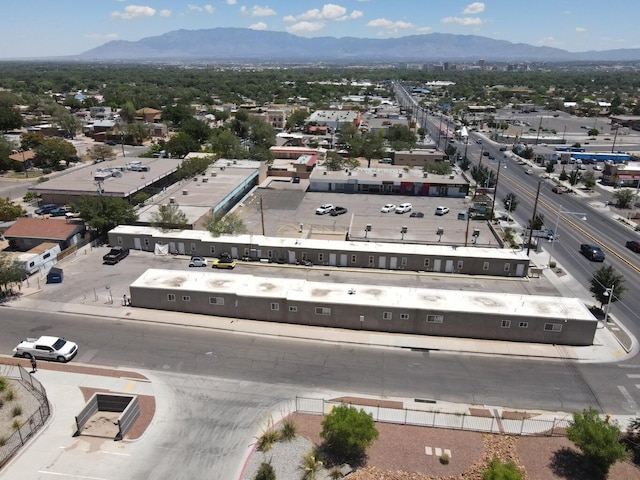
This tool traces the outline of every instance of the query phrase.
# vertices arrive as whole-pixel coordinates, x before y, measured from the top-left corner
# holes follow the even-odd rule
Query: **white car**
[[[403,203],[396,207],[395,212],[395,213],[400,214],[406,213],[411,211],[412,209],[412,204],[410,203]]]
[[[322,215],[330,213],[334,208],[334,205],[330,204],[324,204],[322,205],[316,209],[315,213],[318,215]]]
[[[436,209],[435,214],[440,216],[443,215],[447,214],[449,211],[450,210],[449,207],[443,206],[438,206]]]
[[[533,172],[533,170],[531,169],[527,169],[525,172],[526,174],[531,175]]]
[[[386,204],[382,207],[381,212],[386,213],[388,213],[392,211],[395,211],[396,207],[396,205],[394,204]]]
[[[61,337],[47,336],[42,336],[38,338],[28,338],[17,345],[13,350],[14,354],[25,358],[39,358],[64,362],[71,360],[76,354],[78,350],[78,345]]]
[[[207,261],[205,258],[197,256],[192,256],[189,263],[189,267],[206,267],[207,265]]]

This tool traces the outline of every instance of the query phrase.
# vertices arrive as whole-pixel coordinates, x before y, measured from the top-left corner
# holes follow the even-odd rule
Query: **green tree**
[[[247,230],[245,225],[239,217],[234,213],[229,213],[226,215],[221,217],[215,216],[210,217],[205,224],[206,230],[210,232],[213,236],[218,237],[222,235],[234,235],[246,233]]]
[[[544,215],[542,214],[536,214],[535,218],[534,218],[532,222],[531,218],[528,222],[528,228],[530,229],[537,230],[541,230],[544,226]]]
[[[210,127],[204,121],[191,117],[183,121],[181,126],[180,131],[187,134],[201,145],[205,143],[210,137],[212,132]]]
[[[200,144],[189,135],[183,132],[180,132],[173,136],[166,142],[165,147],[167,151],[174,157],[182,158],[191,152],[196,152],[200,151]]]
[[[382,134],[377,132],[372,131],[365,133],[362,137],[362,141],[357,156],[363,156],[367,161],[367,168],[370,168],[372,159],[377,158],[381,158],[385,155],[384,142],[384,138]]]
[[[626,188],[627,189],[619,189],[613,192],[613,196],[616,200],[616,207],[623,209],[630,208],[636,200],[636,195],[634,190]]]
[[[565,168],[563,167],[561,172],[559,175],[559,180],[561,181],[565,181],[569,179],[569,177],[567,173],[566,172]]]
[[[134,145],[141,145],[148,138],[150,134],[149,127],[145,124],[141,122],[133,122],[126,125],[124,130],[127,137]]]
[[[286,129],[295,129],[303,127],[305,125],[305,121],[309,115],[309,111],[306,109],[295,109],[288,117],[286,123]]]
[[[77,132],[80,127],[80,123],[76,117],[66,111],[56,116],[55,120],[58,125],[66,138],[75,138]]]
[[[151,215],[151,222],[153,226],[164,230],[169,229],[179,229],[183,230],[189,228],[189,223],[187,217],[184,212],[182,212],[176,204],[167,204],[165,205],[160,205],[157,211],[153,212]]]
[[[591,137],[595,137],[600,133],[598,129],[593,128],[588,131],[588,135]]]
[[[324,440],[324,445],[329,453],[337,459],[357,459],[362,457],[366,450],[379,435],[374,423],[372,415],[348,405],[343,404],[334,408],[322,421],[322,430],[320,435]]]
[[[8,199],[4,198],[0,198],[0,221],[4,222],[7,221],[12,221],[19,217],[23,216],[27,213],[22,207],[12,202]]]
[[[22,117],[18,109],[12,104],[8,98],[2,97],[0,100],[0,130],[1,132],[22,127],[23,123]]]
[[[132,101],[129,100],[122,106],[119,112],[120,117],[126,124],[135,122],[136,110],[135,106]]]
[[[591,189],[595,186],[596,182],[596,178],[594,172],[592,171],[588,171],[583,174],[581,178],[581,182],[584,184],[587,189]]]
[[[204,172],[215,159],[212,155],[205,157],[196,157],[183,160],[175,174],[177,180],[194,177]]]
[[[11,296],[13,293],[13,287],[27,278],[27,274],[18,264],[13,261],[13,258],[6,254],[0,252],[0,298]]]
[[[194,113],[192,108],[188,105],[184,104],[177,104],[171,105],[165,107],[162,112],[162,120],[168,123],[180,126],[182,122],[190,118],[192,118]]]
[[[571,171],[568,178],[569,182],[572,186],[575,186],[578,182],[580,178],[580,174],[579,170],[576,169]]]
[[[512,213],[515,212],[519,203],[519,201],[518,197],[515,193],[511,192],[510,192],[504,197],[503,202],[504,207],[508,212]]]
[[[133,206],[121,198],[105,196],[100,195],[96,197],[88,196],[81,197],[78,202],[73,205],[74,210],[78,212],[80,217],[84,219],[87,226],[96,232],[100,237],[106,237],[108,231],[121,224],[128,225],[133,224],[138,218]]]
[[[460,162],[459,165],[462,170],[466,172],[467,171],[468,171],[471,166],[471,163],[469,159],[465,156],[464,156]]]
[[[253,480],[276,480],[276,475],[274,470],[271,464],[266,462],[262,462],[259,467],[257,472]]]
[[[420,126],[417,130],[417,133],[419,137],[421,142],[423,142],[427,134],[427,130],[425,128],[421,127]]]
[[[437,161],[439,162],[428,163],[424,165],[423,170],[425,172],[438,175],[450,175],[452,171],[452,168],[449,162],[445,161]]]
[[[616,273],[612,266],[604,266],[595,271],[590,281],[590,291],[603,308],[604,303],[613,303],[619,300],[623,295],[626,290],[624,276]],[[611,289],[613,287],[613,297],[609,297]]]
[[[55,168],[58,168],[59,163],[62,161],[68,162],[70,158],[76,155],[76,149],[72,144],[64,140],[50,138],[46,138],[42,142],[35,150],[35,157],[41,164]]]
[[[545,169],[546,173],[550,174],[554,172],[555,168],[555,165],[551,162],[547,162]]]
[[[405,125],[400,125],[396,124],[388,128],[384,135],[385,138],[389,143],[392,149],[397,150],[413,149],[417,143],[415,134]]]
[[[510,461],[503,463],[499,459],[494,457],[487,468],[482,473],[482,480],[520,480],[524,477],[522,473],[514,462]]]
[[[213,114],[216,120],[216,121],[220,121],[224,122],[230,117],[230,113],[228,111],[224,110],[214,110]]]
[[[573,421],[567,429],[567,438],[573,442],[583,453],[595,473],[605,479],[611,467],[616,462],[625,460],[629,454],[624,445],[619,441],[620,435],[620,429],[617,423],[610,423],[600,418],[597,410],[590,408],[580,413],[573,413]]]
[[[210,141],[212,150],[218,154],[221,158],[234,159],[246,158],[246,151],[242,148],[240,139],[230,130],[220,128],[213,131]]]
[[[324,162],[324,166],[331,171],[338,171],[344,168],[355,168],[360,165],[356,158],[345,158],[340,155],[334,151],[328,151]]]
[[[103,144],[97,144],[87,150],[87,154],[90,159],[95,160],[99,159],[110,160],[116,157],[116,154],[113,148]]]
[[[29,150],[34,149],[40,145],[45,139],[44,135],[40,132],[34,131],[29,131],[31,132],[22,133],[20,137],[20,145],[23,150]]]

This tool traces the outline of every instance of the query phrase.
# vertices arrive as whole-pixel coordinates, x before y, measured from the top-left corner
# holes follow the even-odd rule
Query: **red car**
[[[625,245],[626,245],[626,247],[633,251],[637,253],[640,253],[640,241],[634,240],[630,241],[627,241]]]
[[[564,192],[563,188],[561,187],[553,187],[552,190],[553,193],[559,194],[563,194]]]

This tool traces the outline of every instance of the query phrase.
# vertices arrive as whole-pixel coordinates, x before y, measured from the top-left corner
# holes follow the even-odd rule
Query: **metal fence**
[[[519,419],[513,419],[499,418],[494,416],[488,417],[463,414],[371,406],[359,405],[355,402],[350,404],[372,415],[374,421],[381,422],[437,428],[454,429],[487,433],[529,436],[564,436],[566,428],[571,424],[571,419],[558,418],[538,419],[527,418]],[[296,397],[296,412],[310,414],[325,415],[336,405],[341,403],[337,401],[331,401],[319,398]]]
[[[0,468],[11,459],[14,454],[42,427],[49,417],[51,412],[46,392],[41,383],[20,366],[10,366],[2,365],[1,376],[18,381],[29,390],[32,395],[37,399],[39,406],[37,410],[28,418],[19,425],[9,437],[0,437]],[[4,408],[9,408],[5,403]]]

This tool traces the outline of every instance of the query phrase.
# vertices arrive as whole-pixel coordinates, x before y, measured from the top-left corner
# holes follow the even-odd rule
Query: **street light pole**
[[[548,264],[551,265],[554,248],[557,237],[558,237],[559,221],[562,214],[575,215],[581,215],[583,220],[586,220],[586,214],[582,212],[574,212],[564,211],[560,205],[557,211],[557,216],[555,224],[555,228],[553,232],[553,236],[551,240],[552,242],[549,255],[549,260]]]
[[[607,294],[608,298],[608,300],[605,312],[604,321],[605,325],[608,321],[610,307],[614,293],[615,284],[614,284],[610,287],[605,289],[605,294]]]
[[[494,187],[494,191],[492,203],[492,217],[495,218],[495,207],[496,197],[499,179],[501,164],[502,159],[500,158],[499,160],[497,173],[496,178],[496,183]]]
[[[615,133],[612,148],[611,153],[614,153],[615,149],[616,140],[617,140],[618,131],[619,127],[617,127]]]
[[[533,213],[529,228],[530,231],[527,246],[527,257],[530,253],[532,237],[533,233],[533,229],[536,217],[538,204],[539,196],[542,180],[541,179],[538,183],[536,195],[535,200]]]

